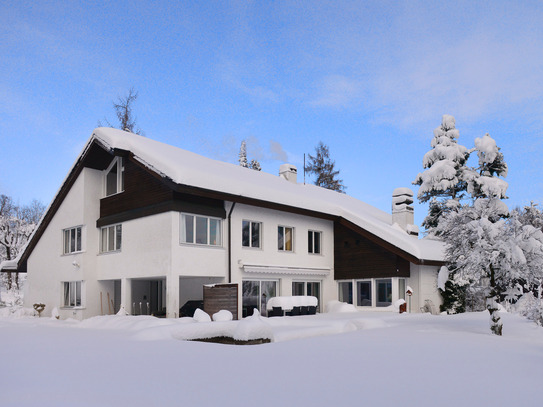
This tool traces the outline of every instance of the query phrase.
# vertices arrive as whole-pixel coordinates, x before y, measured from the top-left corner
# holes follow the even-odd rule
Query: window
[[[341,282],[338,282],[338,290],[339,288],[338,296],[338,300],[341,302],[350,303],[348,304],[353,304],[353,285],[352,281],[345,281]]]
[[[376,280],[377,292],[377,307],[384,307],[392,305],[392,279],[384,279],[382,280]]]
[[[63,307],[82,307],[82,291],[81,289],[82,285],[82,281],[73,281],[69,282],[63,282]]]
[[[316,254],[320,254],[321,252],[321,232],[308,230],[308,253]]]
[[[269,299],[277,295],[277,291],[278,281],[274,280],[273,281],[263,280],[244,280],[242,283],[242,311],[243,317],[249,316],[253,314],[253,309],[258,309],[261,315],[266,316],[267,314],[266,306]]]
[[[188,214],[181,214],[180,239],[181,243],[204,245],[219,246],[222,244],[221,233],[221,219],[207,217]]]
[[[320,302],[321,304],[320,295],[320,282],[312,281],[303,282],[297,281],[292,282],[292,296],[313,296],[317,298],[318,302],[317,311],[321,312],[320,311]]]
[[[283,251],[293,251],[293,228],[291,227],[278,226],[278,250]]]
[[[116,225],[108,226],[101,229],[101,253],[117,251],[121,250],[122,232],[122,227],[121,223]]]
[[[242,223],[242,246],[247,247],[260,248],[261,246],[260,240],[261,240],[260,233],[261,235],[261,223],[259,222],[245,221],[245,219]]]
[[[112,162],[105,172],[105,197],[124,191],[124,162],[122,157],[116,157]]]
[[[82,226],[66,229],[63,230],[63,254],[76,253],[82,251]]]
[[[357,306],[372,306],[372,281],[357,281]]]

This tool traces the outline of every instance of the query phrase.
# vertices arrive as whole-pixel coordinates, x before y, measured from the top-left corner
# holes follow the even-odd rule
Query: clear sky
[[[276,174],[283,161],[297,165],[301,174],[304,153],[312,153],[319,140],[328,145],[350,195],[390,212],[392,190],[410,185],[422,168],[422,156],[429,150],[433,131],[445,113],[455,116],[461,144],[473,148],[474,139],[488,132],[502,149],[509,167],[509,207],[543,201],[542,159],[543,153],[543,7],[540,1],[505,2],[367,1],[231,1],[159,1],[153,2],[5,1],[0,2],[0,193],[9,195],[24,205],[35,198],[49,204],[99,120],[116,124],[112,102],[133,87],[140,93],[134,107],[137,123],[147,136],[215,159],[236,163],[241,140],[246,139],[249,159],[258,158],[264,171]],[[417,223],[425,217],[427,206],[415,206]]]

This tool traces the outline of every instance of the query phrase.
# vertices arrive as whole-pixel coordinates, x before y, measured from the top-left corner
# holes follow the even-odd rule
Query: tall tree
[[[144,135],[142,131],[136,124],[136,119],[133,114],[133,104],[138,97],[138,92],[133,89],[135,88],[130,88],[127,95],[124,97],[118,97],[117,102],[113,102],[113,106],[118,120],[118,128],[122,130],[140,135]],[[109,127],[114,127],[106,118],[105,121]],[[100,126],[102,125],[99,120],[98,125]]]
[[[436,228],[442,215],[460,205],[460,201],[465,195],[467,188],[467,181],[472,178],[472,172],[466,165],[470,153],[468,149],[462,145],[458,144],[459,132],[455,126],[455,118],[450,115],[443,115],[441,125],[434,130],[434,136],[431,142],[432,149],[425,154],[423,161],[424,172],[418,174],[413,184],[419,185],[418,198],[421,203],[430,201],[429,214],[422,224],[430,234],[436,234]]]
[[[315,156],[309,154],[309,161],[304,170],[309,174],[314,174],[316,177],[314,184],[321,187],[343,193],[346,188],[343,184],[343,180],[338,178],[339,170],[335,170],[335,161],[330,158],[329,151],[329,147],[320,141],[315,148]]]
[[[505,222],[509,212],[507,206],[501,199],[506,198],[507,183],[500,176],[507,176],[507,166],[494,140],[488,134],[481,138],[477,138],[475,142],[479,160],[478,168],[466,171],[466,188],[474,200],[473,206],[466,205],[448,213],[441,219],[437,228],[446,243],[446,258],[449,270],[453,271],[454,281],[461,286],[471,285],[483,289],[486,299],[486,307],[490,314],[492,332],[497,335],[502,334],[502,324],[498,310],[498,304],[507,287],[516,279],[526,277],[520,276],[526,268],[526,257],[523,253],[526,239],[534,239],[534,234],[525,229],[522,233],[510,223]],[[543,234],[541,234],[541,247],[543,255]]]
[[[247,168],[249,167],[247,156],[246,141],[242,140],[240,147],[240,150],[238,156],[239,165],[242,167]]]
[[[29,206],[20,206],[14,203],[11,197],[4,195],[0,195],[0,261],[15,259],[27,242],[38,223],[45,209],[44,205],[35,200]],[[14,280],[11,272],[7,272],[3,277],[4,283],[7,289],[18,288],[18,273],[15,273],[15,278]]]
[[[247,150],[246,141],[242,140],[239,153],[238,156],[239,165],[243,167],[252,169],[257,171],[261,171],[261,167],[259,162],[255,159],[252,159],[249,163],[247,156]]]

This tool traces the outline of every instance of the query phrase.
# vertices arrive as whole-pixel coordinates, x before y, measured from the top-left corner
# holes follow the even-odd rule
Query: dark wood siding
[[[213,286],[203,286],[204,311],[211,316],[215,313],[221,310],[227,310],[232,312],[234,321],[238,319],[238,284],[220,284]]]
[[[147,169],[129,159],[125,159],[125,171],[124,176],[125,188],[123,192],[100,199],[100,218],[97,222],[98,227],[109,224],[116,223],[164,212],[171,211],[187,212],[225,218],[224,201],[215,199],[176,192],[162,178],[153,176]]]
[[[334,271],[336,280],[347,279],[375,278],[388,277],[410,277],[410,266],[408,261],[380,246],[369,239],[335,221],[334,228],[334,250],[335,262]]]

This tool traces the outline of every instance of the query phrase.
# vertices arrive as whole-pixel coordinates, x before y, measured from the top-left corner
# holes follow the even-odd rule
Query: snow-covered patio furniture
[[[290,315],[288,316],[305,315],[309,315],[316,314],[316,310],[318,305],[318,299],[313,296],[277,296],[269,299],[266,306],[268,313],[268,317],[275,316]]]

